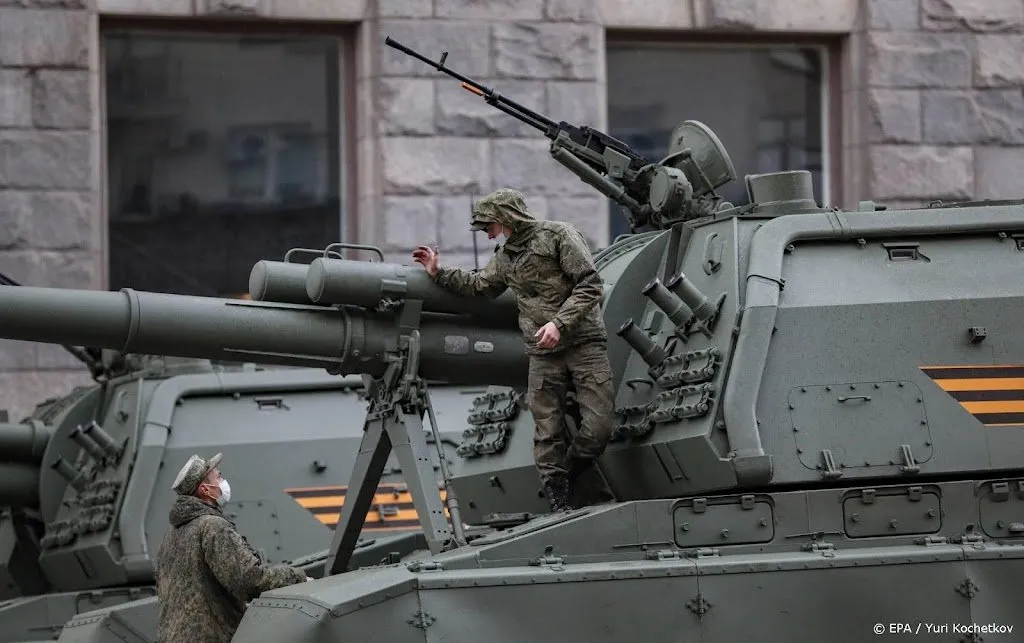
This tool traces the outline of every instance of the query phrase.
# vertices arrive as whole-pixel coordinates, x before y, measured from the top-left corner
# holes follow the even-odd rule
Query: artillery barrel
[[[280,365],[322,367],[335,374],[362,373],[379,376],[387,366],[385,352],[393,347],[397,338],[396,313],[379,313],[352,306],[333,308],[143,292],[130,289],[113,292],[49,288],[0,286],[0,338],[111,349],[134,353],[253,362]],[[424,312],[420,321],[421,348],[419,372],[425,379],[460,384],[526,385],[527,362],[519,330],[481,327],[468,318]]]
[[[0,507],[24,507],[31,508],[38,507],[39,501],[40,469],[38,465],[16,462],[0,462]]]
[[[311,301],[320,304],[348,304],[371,308],[384,299],[417,299],[423,301],[423,309],[430,312],[468,315],[483,322],[496,324],[501,327],[516,328],[518,323],[518,311],[514,295],[510,289],[493,299],[483,296],[461,296],[448,291],[435,283],[422,267],[375,262],[325,258],[316,258],[309,266],[306,278],[306,293]]]
[[[32,423],[16,424],[0,423],[0,460],[5,461],[37,465],[41,462],[47,445],[53,434],[53,429],[37,421]]]

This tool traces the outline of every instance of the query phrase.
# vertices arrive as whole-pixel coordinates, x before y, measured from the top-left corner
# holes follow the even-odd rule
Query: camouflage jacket
[[[241,620],[246,603],[265,591],[305,581],[306,575],[301,570],[284,566],[265,566],[250,546],[218,509],[193,496],[178,496],[170,511],[170,527],[160,548],[157,564],[157,589],[159,608],[157,640],[164,643],[192,642],[197,643],[229,643]]]
[[[586,240],[572,225],[561,222],[537,220],[525,213],[525,205],[520,202],[518,208],[495,208],[488,212],[488,218],[511,228],[514,232],[497,251],[485,267],[479,271],[468,271],[456,268],[439,268],[433,279],[448,290],[467,296],[478,295],[497,297],[510,287],[515,292],[519,313],[519,326],[523,334],[527,354],[543,354],[557,352],[567,347],[590,341],[607,341],[601,306],[604,290]],[[558,328],[561,336],[559,343],[551,349],[537,349],[535,334],[541,326],[553,321]],[[481,201],[477,208],[486,207],[486,201]]]

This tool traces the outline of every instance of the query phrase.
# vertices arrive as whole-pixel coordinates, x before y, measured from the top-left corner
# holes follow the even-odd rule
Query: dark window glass
[[[822,106],[824,53],[815,48],[748,46],[675,46],[622,43],[607,46],[607,79],[609,132],[655,162],[665,156],[671,132],[683,120],[698,120],[712,128],[728,151],[739,178],[718,190],[719,195],[736,206],[748,203],[743,175],[776,171],[805,169],[811,171],[817,200],[823,203],[823,117]],[[611,238],[630,232],[620,207],[612,203]]]
[[[222,35],[161,35],[143,32],[109,32],[105,36],[109,227],[109,287],[209,296],[246,296],[251,266],[261,259],[279,259],[292,247],[321,248],[341,238],[339,95],[339,43],[335,38]]]

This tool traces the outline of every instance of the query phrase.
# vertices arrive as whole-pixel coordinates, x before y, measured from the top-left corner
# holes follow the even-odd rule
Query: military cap
[[[207,460],[197,455],[192,455],[179,472],[172,485],[172,490],[181,495],[190,495],[194,494],[199,485],[212,469],[216,468],[222,460],[222,453],[218,453]]]
[[[499,188],[478,201],[471,216],[471,230],[485,230],[488,224],[497,221],[498,207],[504,206],[523,214],[527,214],[527,207],[525,201],[525,195],[520,191],[509,188]]]

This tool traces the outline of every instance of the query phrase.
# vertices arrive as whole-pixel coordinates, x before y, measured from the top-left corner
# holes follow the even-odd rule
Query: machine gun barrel
[[[611,148],[626,158],[629,169],[638,170],[650,162],[625,143],[605,133],[587,126],[579,126],[563,121],[558,122],[505,97],[493,89],[444,66],[448,53],[443,51],[439,61],[435,62],[425,56],[389,37],[385,37],[385,44],[429,65],[441,72],[461,81],[463,88],[483,98],[485,102],[544,133],[545,137],[554,141],[564,132],[567,137],[577,148],[574,153],[585,153],[581,159],[595,169],[602,171],[606,170],[603,160],[599,160],[607,147]]]
[[[145,292],[129,289],[113,292],[49,288],[0,286],[0,338],[59,344],[68,343],[135,353],[324,368],[333,374],[382,374],[388,366],[387,352],[394,349],[398,334],[398,313],[380,313],[352,306],[322,307]],[[463,317],[423,312],[418,324],[421,338],[420,375],[429,380],[461,384],[526,385],[527,362],[520,331],[483,327]]]
[[[444,63],[447,58],[447,52],[443,53],[438,62],[433,61],[416,51],[402,44],[388,36],[385,40],[385,44],[421,61],[450,76],[460,81],[464,88],[484,98],[487,103],[545,133],[550,139],[555,135],[547,133],[557,131],[559,124],[535,111],[502,96],[490,88],[445,66]]]

